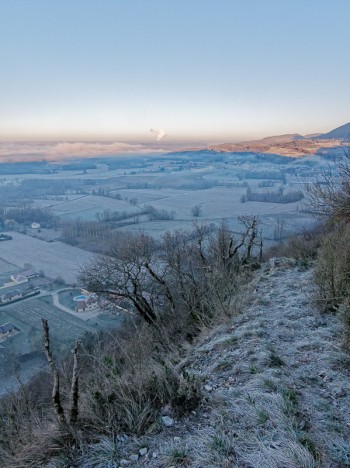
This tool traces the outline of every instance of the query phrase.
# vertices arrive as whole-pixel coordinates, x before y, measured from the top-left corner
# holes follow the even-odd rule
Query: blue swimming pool
[[[72,299],[75,301],[80,301],[88,299],[89,296],[81,295],[77,296],[76,296]]]

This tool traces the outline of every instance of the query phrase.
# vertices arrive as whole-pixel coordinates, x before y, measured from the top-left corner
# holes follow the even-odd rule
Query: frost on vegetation
[[[331,453],[334,460],[343,466],[350,466],[350,442],[340,438],[337,438],[332,440],[327,440],[325,441],[328,447],[328,449]]]
[[[317,466],[311,453],[297,442],[284,440],[281,444],[272,443],[264,444],[260,441],[256,440],[254,443],[254,451],[251,453],[243,454],[242,461],[250,466],[257,467],[279,468],[283,466],[285,468],[293,468],[297,467],[304,468],[312,468]]]
[[[350,466],[350,406],[349,355],[342,350],[339,316],[324,315],[311,305],[310,295],[312,287],[313,270],[300,270],[296,265],[278,269],[278,279],[273,275],[258,284],[256,297],[243,314],[232,319],[205,337],[201,344],[192,348],[184,366],[188,375],[199,375],[204,396],[200,406],[182,418],[172,414],[175,419],[164,413],[159,418],[158,432],[142,437],[125,439],[106,437],[88,447],[80,466],[87,467],[142,466],[158,468],[184,466],[214,468],[237,468],[247,466],[254,468],[309,468]],[[140,451],[147,438],[147,451],[143,456]]]
[[[119,466],[118,462],[123,458],[122,443],[116,439],[112,437],[105,437],[107,436],[101,438],[99,442],[95,444],[91,444],[88,448],[88,455],[86,454],[82,456],[79,462],[86,468],[102,468],[106,467],[113,468]]]
[[[207,393],[209,417],[201,423],[201,427],[186,435],[186,455],[191,461],[189,466],[226,467],[246,466],[275,468],[286,467],[314,468],[321,466],[349,466],[349,438],[350,416],[348,410],[350,403],[350,390],[346,355],[341,349],[341,340],[339,336],[339,319],[335,316],[324,317],[311,303],[312,271],[299,270],[296,266],[279,267],[278,282],[273,274],[257,288],[256,299],[243,316],[237,318],[231,326],[233,341],[225,329],[221,334],[206,342],[206,352],[198,352],[191,366],[201,373],[213,390]],[[263,324],[264,333],[257,333]]]

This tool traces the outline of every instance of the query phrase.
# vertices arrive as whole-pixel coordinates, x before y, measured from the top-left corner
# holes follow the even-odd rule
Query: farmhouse
[[[85,309],[90,309],[94,308],[97,304],[97,298],[95,294],[88,296],[83,299],[76,302],[76,304],[75,308],[76,312],[83,311],[87,310]]]
[[[87,308],[92,308],[96,305],[97,301],[97,297],[93,296],[89,296],[87,300],[85,301],[87,306]]]
[[[87,305],[85,300],[81,300],[76,303],[75,310],[77,312],[81,311],[85,311],[87,307]]]
[[[28,282],[28,277],[25,276],[21,274],[17,274],[19,275],[11,275],[11,280],[16,283],[19,284],[26,282]]]
[[[7,337],[19,331],[19,330],[16,326],[11,323],[6,323],[0,326],[0,339]]]
[[[27,277],[28,279],[40,276],[33,270],[29,269],[30,270],[27,270],[23,272],[21,272],[21,275]]]
[[[12,301],[22,296],[22,292],[20,290],[16,289],[17,290],[13,290],[6,293],[2,296],[1,295],[1,300],[3,303]]]

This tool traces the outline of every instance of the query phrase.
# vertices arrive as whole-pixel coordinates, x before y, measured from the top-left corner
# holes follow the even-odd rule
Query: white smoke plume
[[[152,128],[151,127],[150,132],[156,135],[156,141],[160,141],[165,137],[167,136],[165,130],[163,129]]]

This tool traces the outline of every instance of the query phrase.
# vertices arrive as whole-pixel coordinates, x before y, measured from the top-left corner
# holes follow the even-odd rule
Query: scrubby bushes
[[[291,191],[287,193],[283,193],[283,190],[272,191],[262,192],[253,192],[249,186],[246,192],[245,199],[241,198],[241,202],[247,201],[251,201],[273,203],[279,203],[283,204],[296,202],[301,200],[305,197],[302,191]]]
[[[323,239],[318,254],[314,277],[316,286],[315,301],[321,310],[325,312],[338,312],[343,325],[343,341],[346,348],[350,350],[350,224],[342,223],[338,224]]]
[[[333,172],[329,171],[324,172],[322,177],[315,183],[306,185],[306,189],[308,193],[309,200],[309,204],[313,212],[317,215],[325,217],[333,222],[350,222],[350,150],[348,150],[342,159],[338,163],[336,168]]]
[[[326,235],[322,240],[318,255],[315,272],[315,280],[317,287],[317,301],[323,311],[335,310],[346,298],[350,297],[350,225],[344,224],[338,226],[334,230]]]
[[[312,229],[303,231],[302,233],[293,235],[289,237],[283,242],[273,246],[266,250],[263,257],[265,260],[271,257],[289,257],[295,259],[300,267],[308,268],[314,261],[317,257],[318,250],[321,244],[321,240],[325,234],[325,228],[320,225]]]
[[[99,341],[88,359],[89,372],[81,390],[82,417],[100,434],[111,434],[119,431],[130,434],[141,434],[149,430],[155,430],[158,426],[161,409],[165,407],[175,416],[192,409],[198,404],[200,397],[199,389],[196,381],[188,375],[179,373],[174,366],[173,362],[174,356],[180,350],[175,346],[169,344],[169,336],[165,333],[150,327],[143,323],[138,326],[129,325],[126,330],[117,334],[106,342]]]
[[[20,391],[11,393],[1,402],[0,413],[0,466],[20,467],[25,466],[45,466],[50,459],[54,466],[69,466],[84,453],[83,448],[104,436],[113,437],[120,433],[137,435],[160,430],[162,409],[175,418],[197,407],[201,397],[198,381],[184,371],[178,370],[175,364],[180,358],[181,349],[185,342],[186,331],[182,329],[178,322],[169,322],[168,318],[156,328],[148,326],[137,318],[131,318],[124,323],[123,329],[100,334],[88,343],[82,343],[79,358],[79,384],[78,415],[77,422],[67,421],[59,422],[51,402],[51,376],[44,372],[29,385],[22,386]],[[67,415],[70,403],[72,359],[68,358],[58,363],[57,367],[60,375],[60,400]]]
[[[145,211],[149,216],[149,220],[153,221],[154,220],[173,220],[175,217],[175,211],[169,211],[165,209],[156,209],[154,206],[150,205],[146,205],[145,207]]]
[[[160,430],[163,414],[175,419],[192,410],[201,402],[200,381],[185,371],[182,365],[189,344],[203,328],[210,325],[218,316],[233,312],[233,299],[241,283],[240,276],[253,265],[257,237],[257,219],[253,217],[241,218],[244,229],[240,237],[234,237],[225,221],[217,228],[198,224],[192,233],[180,231],[169,233],[159,242],[145,235],[120,238],[118,244],[110,243],[109,256],[104,255],[84,272],[88,287],[106,295],[111,301],[122,296],[133,306],[120,329],[90,337],[79,346],[78,361],[73,362],[74,355],[60,361],[53,355],[59,375],[60,387],[52,392],[51,376],[45,372],[36,383],[22,387],[21,392],[9,395],[0,409],[0,422],[2,426],[0,441],[0,466],[45,466],[49,462],[54,466],[73,466],[81,460],[88,445],[97,444],[104,437],[115,440],[116,434],[140,435]],[[57,418],[57,408],[52,403],[58,393],[63,413],[68,416],[72,401],[72,372],[78,362],[79,378],[74,388],[79,389],[77,401],[77,418]],[[116,464],[121,457],[115,452]],[[46,349],[49,338],[45,335]]]
[[[179,230],[166,233],[159,242],[145,234],[129,236],[126,243],[112,242],[108,245],[105,254],[96,259],[82,272],[81,279],[88,289],[106,297],[111,301],[117,301],[121,298],[127,299],[139,315],[148,323],[154,324],[167,310],[177,317],[184,313],[194,322],[207,325],[215,315],[227,312],[239,284],[239,274],[243,266],[252,262],[256,247],[261,245],[257,230],[257,219],[253,217],[241,218],[244,231],[238,239],[225,222],[213,229],[205,224],[196,226],[192,233]]]
[[[315,271],[316,295],[316,302],[323,311],[333,311],[340,310],[344,325],[345,344],[349,347],[350,337],[350,310],[349,306],[350,300],[350,150],[338,164],[336,174],[324,174],[323,179],[308,187],[309,203],[315,213],[325,218],[329,231],[323,238],[318,254]]]

